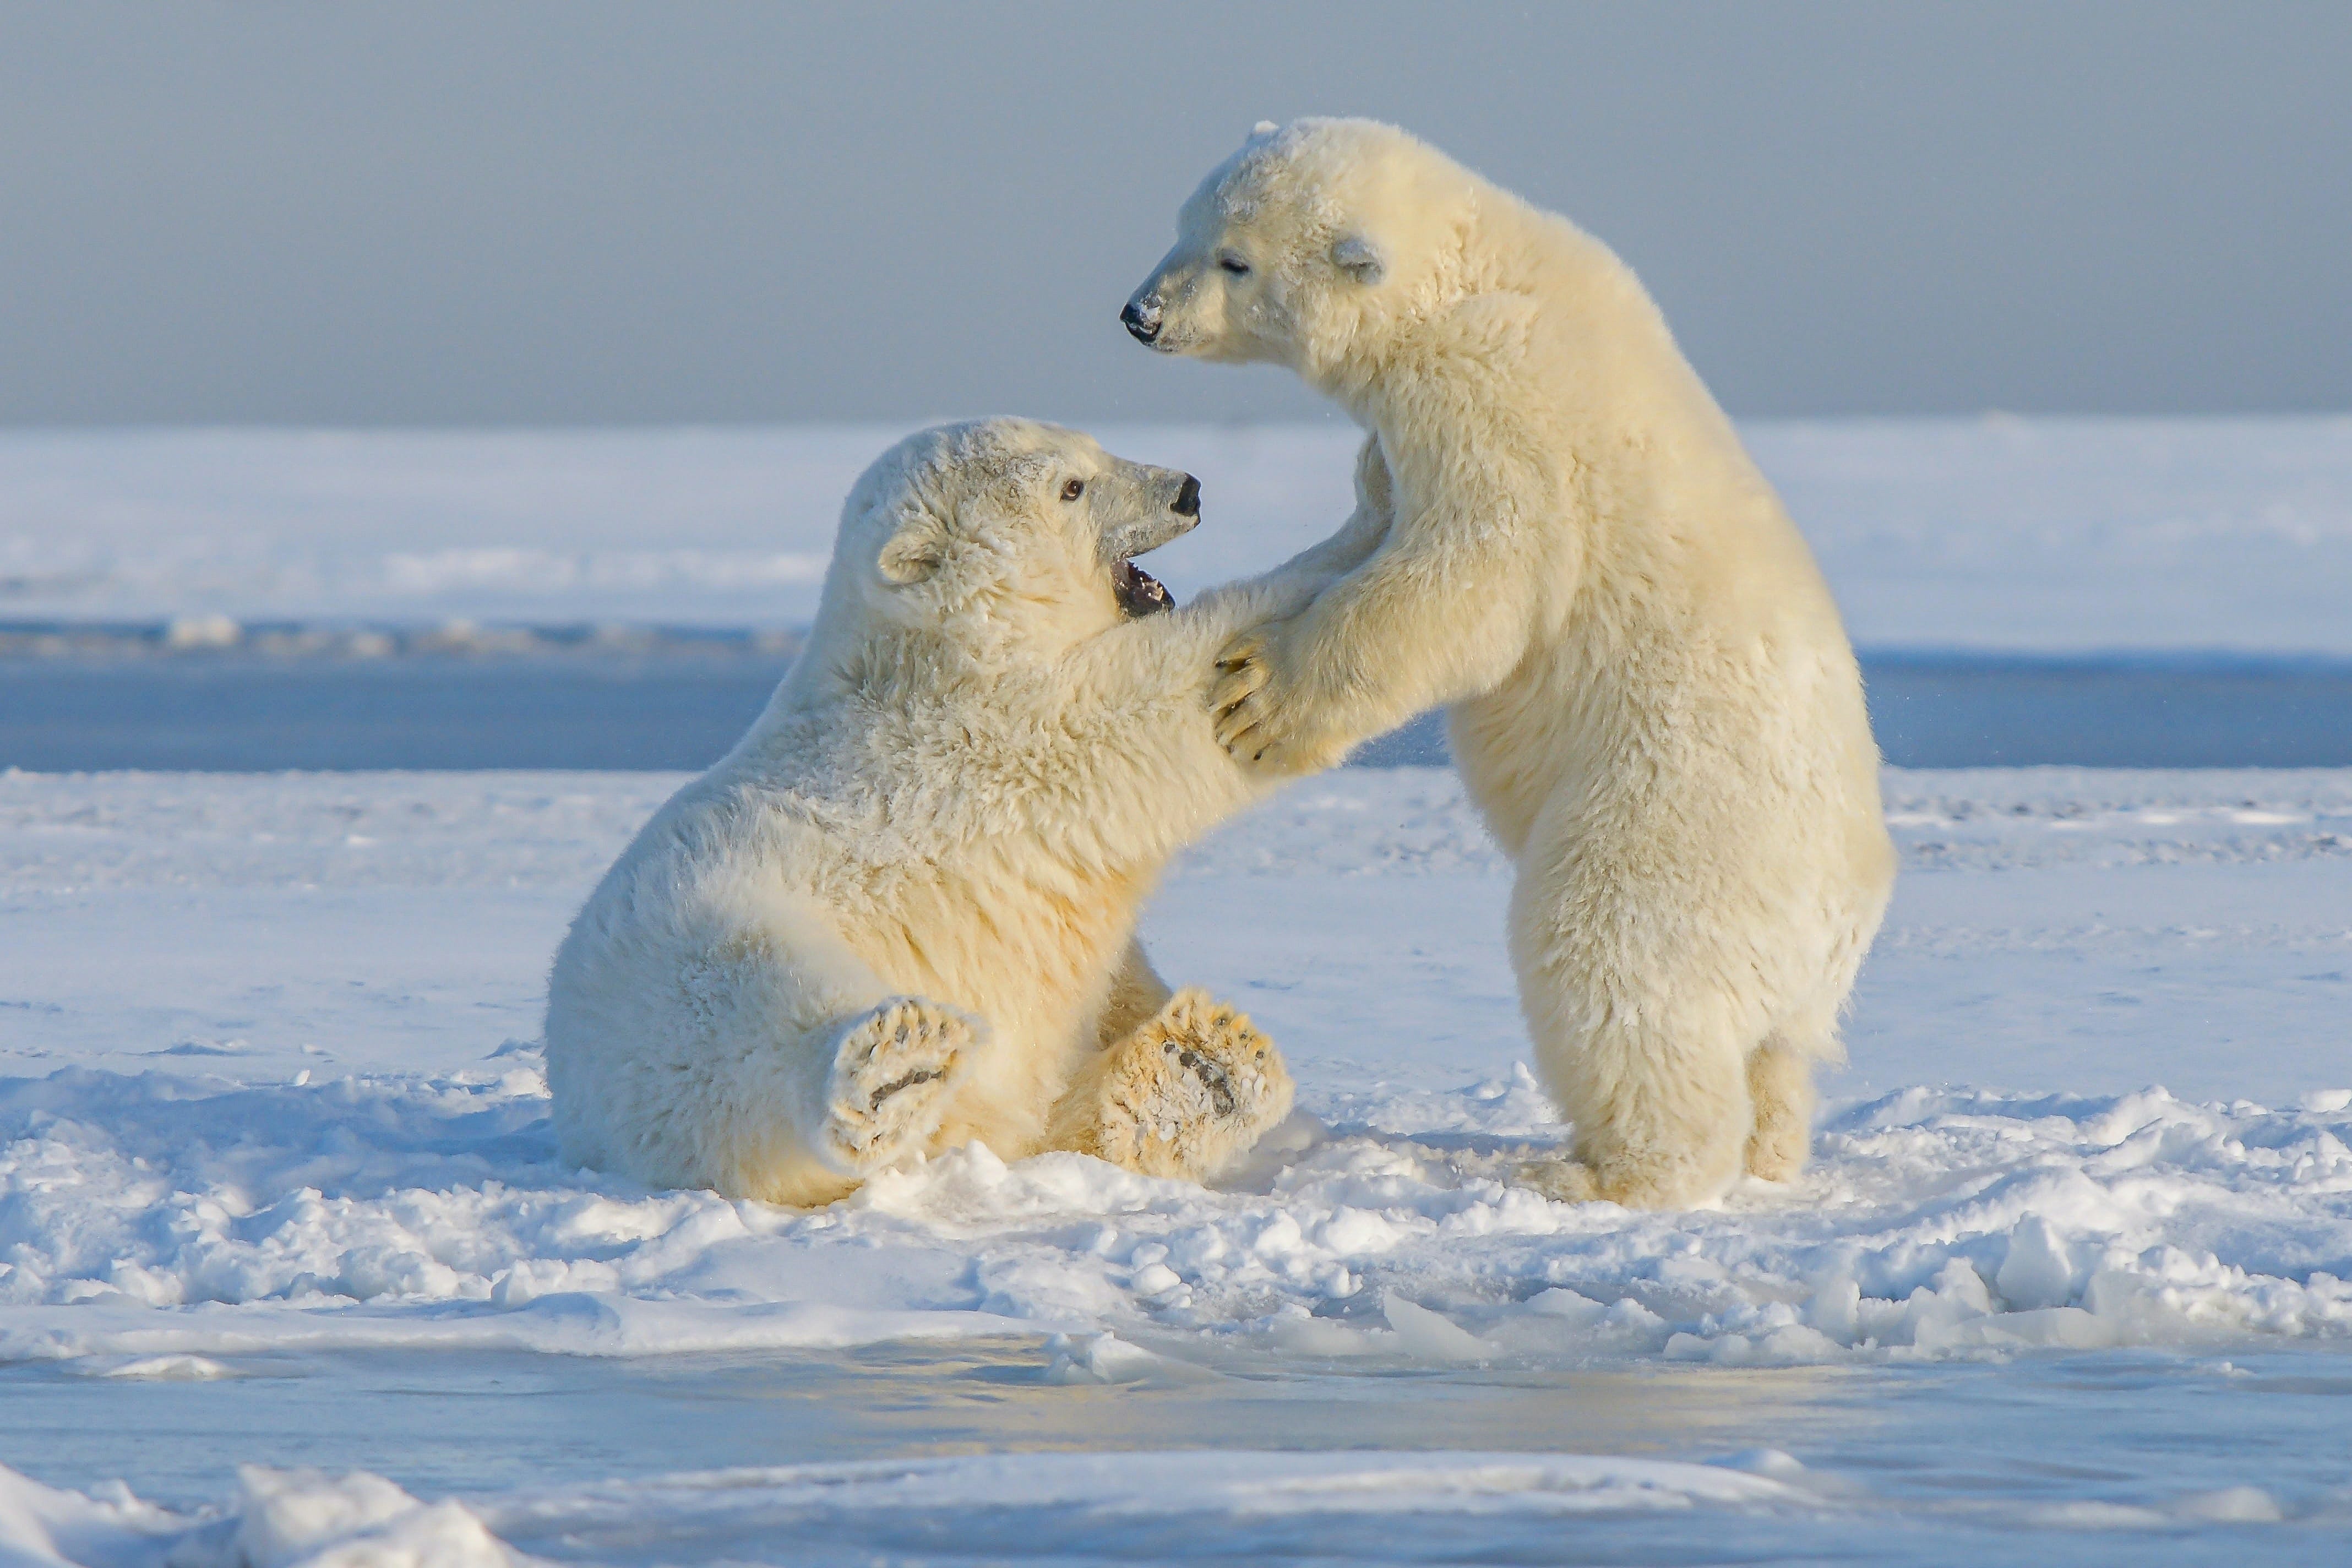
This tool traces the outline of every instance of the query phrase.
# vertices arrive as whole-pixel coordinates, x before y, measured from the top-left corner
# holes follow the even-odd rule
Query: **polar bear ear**
[[[877,556],[877,569],[885,579],[896,585],[907,585],[929,577],[942,562],[949,531],[943,523],[931,510],[917,505],[901,509],[896,518],[896,530],[881,547]]]
[[[1377,248],[1369,238],[1358,234],[1341,236],[1332,246],[1330,255],[1334,265],[1360,284],[1378,283],[1384,274],[1384,264]]]
[[[1269,120],[1264,120],[1255,123],[1251,132],[1252,139],[1270,136],[1277,132],[1280,128],[1276,121]]]

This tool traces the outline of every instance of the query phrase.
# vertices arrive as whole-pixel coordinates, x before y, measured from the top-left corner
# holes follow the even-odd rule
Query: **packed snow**
[[[380,1477],[246,1468],[226,1510],[174,1513],[118,1489],[93,1497],[51,1489],[0,1468],[0,1552],[9,1563],[205,1568],[505,1568],[523,1552],[598,1562],[676,1561],[646,1552],[649,1541],[689,1543],[697,1560],[872,1563],[873,1547],[896,1548],[887,1561],[926,1561],[943,1543],[951,1561],[1256,1560],[1327,1557],[1353,1532],[1381,1557],[1370,1524],[1392,1540],[1402,1521],[1419,1537],[1474,1543],[1481,1560],[1504,1541],[1547,1542],[1591,1519],[1706,1510],[1732,1515],[1820,1514],[1826,1502],[1785,1454],[1761,1456],[1762,1475],[1738,1468],[1646,1459],[1533,1454],[1308,1455],[1189,1452],[1139,1456],[1068,1454],[732,1470],[496,1499],[425,1504]]]
[[[2182,1563],[2324,1557],[2352,1515],[2352,771],[1889,771],[1886,800],[1905,872],[1823,1100],[1813,1169],[1682,1215],[1553,1204],[1512,1183],[1515,1163],[1566,1136],[1531,1076],[1502,938],[1508,869],[1445,771],[1334,773],[1298,784],[1183,857],[1146,919],[1163,971],[1239,1000],[1289,1054],[1301,1112],[1214,1191],[1135,1177],[1083,1158],[959,1150],[815,1213],[637,1187],[556,1163],[537,1037],[546,962],[571,910],[677,775],[640,773],[0,774],[0,1564],[1115,1561],[1868,1561]],[[527,646],[543,656],[671,642],[782,647],[814,605],[842,491],[893,430],[562,433],[0,432],[0,652],[81,647],[347,659]],[[1865,646],[1933,653],[2352,656],[2352,422],[1983,420],[1751,426]],[[1153,560],[1178,592],[1262,565],[1322,532],[1344,510],[1352,433],[1334,425],[1284,430],[1107,429],[1111,446],[1202,475],[1208,524]]]
[[[2202,1368],[2299,1353],[2333,1387],[2352,1372],[2352,773],[1893,772],[1886,784],[1906,874],[1848,1032],[1854,1064],[1829,1084],[1813,1170],[1790,1188],[1750,1182],[1713,1211],[1662,1215],[1549,1203],[1509,1181],[1514,1159],[1564,1134],[1529,1074],[1499,938],[1507,871],[1447,772],[1345,772],[1299,784],[1189,854],[1153,908],[1147,934],[1165,971],[1241,999],[1290,1054],[1303,1110],[1241,1176],[1212,1192],[1060,1154],[1009,1163],[979,1147],[882,1177],[847,1202],[814,1213],[634,1186],[556,1164],[534,1032],[544,961],[577,899],[676,777],[641,774],[0,775],[0,1394],[88,1401],[112,1388],[239,1390],[301,1358],[399,1357],[428,1378],[481,1354],[585,1366],[875,1353],[856,1347],[1020,1345],[1035,1388],[1156,1391],[1276,1381],[1739,1375],[1786,1368],[1879,1379],[2069,1354],[2187,1357]],[[1273,1517],[1354,1518],[1345,1556],[1432,1550],[1465,1517],[1512,1540],[1589,1510],[1619,1522],[1662,1510],[1770,1522],[1898,1507],[1843,1452],[1727,1469],[1686,1434],[1654,1459],[1542,1454],[1150,1456],[1148,1483],[1110,1458],[1022,1455],[526,1486],[426,1505],[383,1480],[256,1472],[152,1506],[81,1472],[0,1480],[0,1561],[134,1562],[309,1561],[315,1551],[620,1558],[656,1540],[670,1560],[723,1557],[790,1525],[835,1546],[941,1540],[958,1497],[987,1499],[982,1541],[1058,1540],[1080,1559],[1129,1535],[1278,1556]],[[2341,1521],[2352,1494],[2216,1461],[2189,1484],[2017,1505],[2000,1528],[2035,1524],[2200,1532],[2233,1520]],[[0,1461],[39,1473],[46,1456],[0,1439]],[[1386,1508],[1417,1522],[1368,1535],[1362,1514]]]
[[[856,427],[571,432],[0,431],[0,623],[123,621],[165,624],[183,647],[221,647],[247,624],[585,623],[788,628],[808,621],[848,483],[899,431]],[[2029,652],[2219,649],[2344,658],[2352,647],[2352,419],[2118,420],[1995,419],[1762,423],[1743,432],[1814,545],[1859,642],[1866,647]],[[1153,571],[1181,594],[1265,565],[1328,531],[1346,512],[1354,432],[1333,423],[1297,427],[1103,427],[1112,448],[1194,471],[1204,479],[1205,526],[1154,557]]]

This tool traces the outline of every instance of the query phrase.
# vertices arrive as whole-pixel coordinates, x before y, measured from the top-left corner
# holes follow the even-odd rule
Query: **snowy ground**
[[[640,432],[351,433],[281,431],[0,432],[0,622],[179,619],[199,641],[232,622],[594,622],[785,628],[807,622],[847,484],[898,430],[751,428]],[[1761,423],[1745,433],[1818,552],[1860,645],[2022,651],[2230,649],[2343,657],[2352,642],[2352,418],[2188,421],[2006,420]],[[1103,428],[1114,450],[1192,469],[1204,479],[1205,526],[1154,557],[1153,569],[1181,593],[1265,565],[1329,531],[1346,511],[1353,432],[1337,424],[1290,428]]]
[[[639,1189],[555,1166],[535,1039],[544,964],[570,910],[675,777],[640,773],[0,774],[0,1563],[160,1564],[989,1561],[2188,1563],[2323,1560],[2352,1514],[2352,772],[1893,772],[1887,786],[1906,879],[1867,971],[1806,1181],[1680,1216],[1549,1205],[1503,1180],[1513,1152],[1562,1136],[1529,1079],[1500,935],[1505,878],[1448,773],[1412,768],[1313,780],[1190,855],[1148,921],[1163,968],[1240,998],[1291,1054],[1304,1112],[1255,1169],[1213,1194],[1055,1156],[1010,1165],[970,1149],[814,1215]],[[232,669],[499,645],[461,625],[706,628],[741,648],[807,620],[845,486],[893,430],[0,433],[0,653],[24,653],[1,700],[141,666],[155,690]],[[2116,683],[2242,674],[2216,650],[2324,685],[2352,649],[2352,420],[1784,423],[1746,432],[1818,551],[1859,640],[1898,665],[1936,652],[2127,656],[2024,727],[2074,734],[2149,722]],[[1111,446],[1203,477],[1207,524],[1152,562],[1179,592],[1271,563],[1342,515],[1353,435],[1340,428],[1106,430]],[[2332,721],[2341,703],[2246,704],[2234,730],[2169,686],[2157,706],[2208,740]],[[120,683],[66,707],[218,734],[219,705],[125,706]],[[548,658],[637,648],[628,631],[535,642]],[[1998,727],[1945,688],[1920,689],[1948,728]],[[381,740],[384,716],[344,692],[327,705]]]
[[[1896,772],[1888,793],[1906,874],[1861,992],[1811,1174],[1792,1189],[1750,1184],[1713,1213],[1658,1216],[1549,1204],[1500,1180],[1510,1151],[1561,1135],[1529,1079],[1499,937],[1505,879],[1448,773],[1341,773],[1299,786],[1188,857],[1148,926],[1163,969],[1242,999],[1291,1054],[1305,1113],[1256,1170],[1215,1194],[1056,1155],[1013,1164],[966,1150],[814,1215],[635,1188],[554,1165],[534,1037],[541,969],[570,908],[674,778],[644,774],[0,775],[0,1561],[289,1563],[358,1536],[436,1563],[497,1560],[506,1547],[565,1561],[1416,1560],[2200,1562],[2312,1556],[2352,1510],[2352,773]],[[231,1472],[238,1462],[377,1472],[391,1481]]]

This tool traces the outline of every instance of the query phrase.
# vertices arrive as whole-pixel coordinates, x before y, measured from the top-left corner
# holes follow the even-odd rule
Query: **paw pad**
[[[916,1150],[935,1131],[945,1110],[950,1082],[971,1038],[971,1026],[961,1014],[917,1000],[902,999],[880,1005],[845,1027],[836,1049],[828,1089],[826,1119],[817,1152],[826,1163],[849,1174],[864,1174]]]

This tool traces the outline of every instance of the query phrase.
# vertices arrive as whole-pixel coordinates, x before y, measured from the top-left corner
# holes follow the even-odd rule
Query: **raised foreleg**
[[[1336,764],[1352,746],[1430,709],[1494,689],[1521,663],[1532,636],[1545,574],[1559,578],[1568,566],[1545,558],[1517,496],[1500,475],[1486,474],[1481,482],[1465,482],[1409,516],[1400,512],[1362,563],[1339,576],[1294,616],[1238,633],[1220,650],[1210,703],[1218,742],[1247,766],[1286,775]]]

